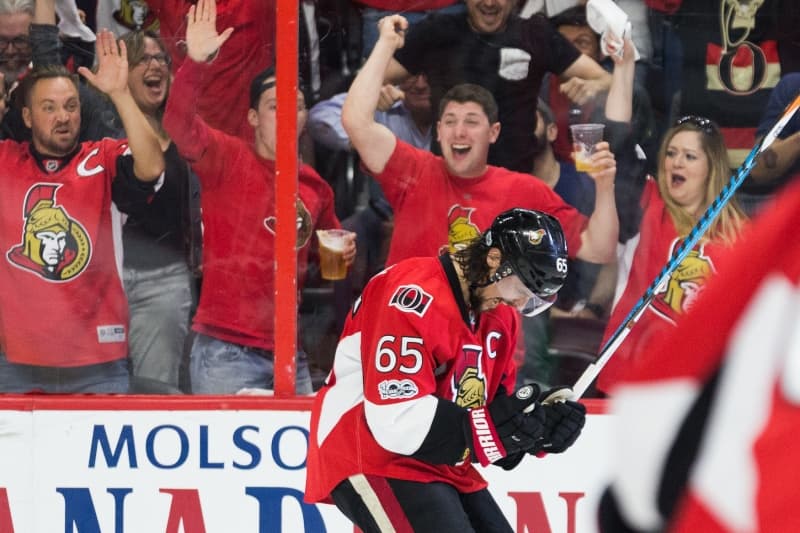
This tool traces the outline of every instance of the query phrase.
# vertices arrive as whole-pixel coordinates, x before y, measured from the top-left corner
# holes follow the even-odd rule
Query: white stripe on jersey
[[[366,478],[363,474],[357,474],[348,478],[354,489],[358,493],[368,510],[370,514],[375,520],[381,533],[395,533],[395,530],[379,499]]]
[[[417,451],[430,431],[438,404],[438,399],[430,394],[415,399],[384,405],[375,404],[365,400],[364,404],[366,419],[376,441],[384,448],[392,452],[404,455],[410,455]]]
[[[337,346],[332,374],[335,378],[335,383],[327,392],[322,403],[317,434],[317,445],[321,447],[324,441],[346,412],[364,401],[363,386],[363,372],[361,362],[361,333],[359,332],[341,339]]]

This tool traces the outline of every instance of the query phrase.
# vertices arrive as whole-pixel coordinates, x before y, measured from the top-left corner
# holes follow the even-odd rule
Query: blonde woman
[[[604,343],[620,324],[729,180],[730,166],[724,141],[718,127],[711,120],[696,116],[687,116],[680,119],[666,133],[658,153],[658,171],[656,180],[649,176],[640,201],[642,211],[639,238],[627,278],[618,285],[625,287],[613,309],[604,336]],[[746,220],[746,216],[733,198],[723,209],[702,239],[673,272],[668,281],[659,288],[642,316],[598,378],[597,388],[607,394],[621,374],[643,350],[651,349],[676,322],[696,302],[709,278],[716,270],[716,262],[720,254],[736,240]]]

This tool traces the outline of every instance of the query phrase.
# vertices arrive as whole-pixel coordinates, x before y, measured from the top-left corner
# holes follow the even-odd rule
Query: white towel
[[[75,0],[57,0],[55,6],[55,10],[60,20],[58,25],[60,32],[70,37],[75,37],[87,42],[94,42],[97,38],[90,28],[81,22]]]
[[[588,0],[586,7],[587,20],[592,29],[601,35],[601,49],[605,55],[612,55],[611,48],[615,48],[615,55],[622,58],[623,50],[623,39],[632,37],[632,27],[627,14],[612,0]],[[636,61],[640,59],[640,55],[634,44],[634,52]]]

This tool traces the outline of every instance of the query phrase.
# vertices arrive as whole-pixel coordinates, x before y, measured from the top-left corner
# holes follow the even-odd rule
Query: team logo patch
[[[396,307],[403,312],[413,313],[421,317],[424,315],[433,299],[431,295],[426,292],[420,287],[416,285],[404,285],[397,288],[390,300],[390,306]]]
[[[416,396],[419,392],[417,385],[411,379],[404,379],[402,380],[384,380],[378,384],[378,389],[381,399],[386,400],[410,398]]]
[[[47,280],[56,281],[66,281],[74,278],[83,272],[89,263],[92,251],[91,241],[85,229],[77,220],[73,219],[65,208],[56,202],[56,192],[61,184],[36,184],[27,193],[23,208],[24,225],[22,229],[21,242],[7,251],[6,256],[11,263],[20,268],[36,274]]]
[[[539,229],[530,233],[528,237],[529,242],[533,245],[539,245],[542,241],[542,240],[546,233],[544,229]]]
[[[312,231],[312,218],[310,212],[299,197],[296,201],[296,226],[297,230],[296,243],[296,248],[300,249],[309,241]],[[265,229],[275,236],[276,230],[276,216],[265,217],[263,222]]]

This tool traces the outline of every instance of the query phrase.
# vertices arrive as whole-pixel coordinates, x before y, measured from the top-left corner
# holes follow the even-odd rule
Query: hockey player
[[[524,385],[513,394],[516,370],[512,358],[520,323],[518,311],[535,315],[551,305],[566,276],[566,241],[557,219],[537,211],[513,209],[500,214],[485,233],[464,249],[446,255],[405,259],[375,276],[355,303],[338,344],[333,369],[315,401],[312,416],[305,498],[310,502],[331,501],[365,533],[379,531],[513,531],[472,463],[514,468],[527,453],[564,452],[578,437],[585,420],[585,407],[572,401],[543,405],[536,385]]]
[[[80,109],[77,80],[62,67],[49,67],[31,71],[21,84],[24,97],[23,118],[32,131],[32,143],[2,142],[0,148],[0,248],[6,260],[0,263],[0,338],[3,352],[0,356],[0,392],[26,392],[34,389],[61,393],[128,392],[127,343],[128,310],[116,260],[119,224],[111,200],[122,210],[131,203],[146,201],[153,192],[152,184],[164,170],[164,158],[156,136],[133,99],[127,85],[128,66],[124,45],[118,46],[110,32],[100,32],[97,42],[98,70],[78,69],[96,88],[107,94],[118,110],[128,138],[79,143]]]

